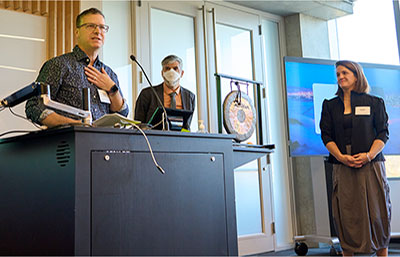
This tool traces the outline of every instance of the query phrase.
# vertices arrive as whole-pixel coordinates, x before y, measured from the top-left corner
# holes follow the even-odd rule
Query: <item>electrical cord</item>
[[[41,130],[44,130],[44,128],[40,126],[23,116],[14,112],[10,106],[9,108],[10,112],[15,116],[28,121],[32,123],[35,127]],[[13,131],[8,131],[1,134],[0,133],[0,138],[8,134],[17,133],[27,133],[32,132],[37,130],[11,130]],[[77,121],[77,123],[71,123],[65,124],[55,127],[56,128],[62,127],[65,126],[79,126],[92,127],[92,125],[81,123]],[[1,111],[5,109],[5,107],[1,107],[0,110]]]
[[[165,172],[163,168],[158,164],[155,158],[149,141],[146,134],[144,132],[140,127],[133,123],[132,124],[133,126],[141,132],[145,139],[147,144],[153,161],[158,170],[163,174],[165,174]]]
[[[31,123],[37,128],[42,130],[43,128],[39,126],[30,120],[23,116],[14,112],[10,106],[9,108],[10,112],[15,116],[28,121]]]
[[[28,133],[33,132],[38,130],[11,130],[13,131],[8,131],[1,134],[0,133],[0,138],[8,134],[17,133]]]
[[[0,138],[6,135],[16,133],[28,133],[36,131],[37,130],[10,130],[12,131],[7,131],[3,133],[0,134]],[[25,117],[16,113],[10,107],[8,108],[11,113],[12,114],[17,117],[21,118],[30,122],[37,128],[41,130],[43,129],[43,128],[34,123]],[[0,112],[4,110],[6,108],[4,107],[0,107]]]
[[[1,134],[0,133],[0,138],[8,134],[17,133],[26,133],[35,132],[38,130],[11,130],[13,131],[8,131]],[[88,127],[93,127],[86,124],[82,125]],[[72,124],[67,124],[70,125],[78,125],[75,123],[70,123]],[[83,124],[78,124],[81,125]],[[43,130],[42,127],[41,129]]]
[[[141,64],[139,62],[134,55],[130,55],[130,59],[136,63],[142,71],[153,93],[161,107],[166,119],[168,116],[166,110],[163,103],[160,99],[152,84],[145,71]],[[169,130],[169,123],[167,122],[165,123],[166,129],[168,132]],[[163,131],[164,129],[164,122],[163,124]]]
[[[150,128],[151,129],[158,127],[158,126],[164,122],[164,115],[162,119],[162,120],[155,124],[154,125],[148,124],[151,125]]]

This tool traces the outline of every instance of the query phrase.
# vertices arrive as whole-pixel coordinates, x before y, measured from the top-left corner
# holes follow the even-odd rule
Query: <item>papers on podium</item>
[[[93,122],[93,126],[98,127],[114,127],[117,125],[123,125],[121,126],[127,125],[138,124],[142,123],[140,121],[132,120],[117,113],[113,113],[109,114],[106,114],[101,117]]]

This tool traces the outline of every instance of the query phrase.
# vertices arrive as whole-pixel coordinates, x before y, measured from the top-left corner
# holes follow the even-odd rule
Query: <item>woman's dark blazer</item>
[[[363,152],[368,152],[374,140],[379,139],[386,143],[389,137],[388,122],[388,117],[383,99],[381,98],[364,93],[358,93],[351,91],[351,98],[352,122],[351,149],[351,155]],[[343,118],[344,108],[343,97],[340,95],[329,100],[325,99],[323,103],[320,125],[322,141],[325,145],[331,141],[335,142],[341,152],[342,153],[346,153],[346,148],[344,134]],[[373,161],[385,161],[384,157],[382,153],[379,153],[374,159]],[[336,163],[340,163],[331,153],[329,156],[329,162]]]

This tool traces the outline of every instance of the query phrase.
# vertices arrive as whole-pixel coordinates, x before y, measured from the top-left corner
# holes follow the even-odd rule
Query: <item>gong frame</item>
[[[255,93],[254,106],[256,113],[256,126],[257,140],[257,144],[263,145],[263,137],[261,110],[260,112],[261,104],[261,87],[263,83],[261,82],[247,79],[228,75],[219,73],[215,73],[216,80],[217,100],[218,122],[218,133],[223,133],[223,104],[221,90],[221,79],[228,79],[232,81],[244,82],[249,84],[255,86]]]

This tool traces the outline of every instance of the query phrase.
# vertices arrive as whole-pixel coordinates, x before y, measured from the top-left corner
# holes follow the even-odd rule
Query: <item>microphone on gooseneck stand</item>
[[[140,68],[144,74],[147,81],[150,86],[152,91],[156,97],[156,98],[163,110],[165,122],[163,120],[163,124],[167,124],[166,125],[166,130],[169,131],[169,124],[167,118],[167,113],[162,101],[161,100],[158,95],[148,77],[145,71],[134,55],[130,55],[130,59],[136,63]],[[164,125],[163,126],[163,131],[164,129]]]

